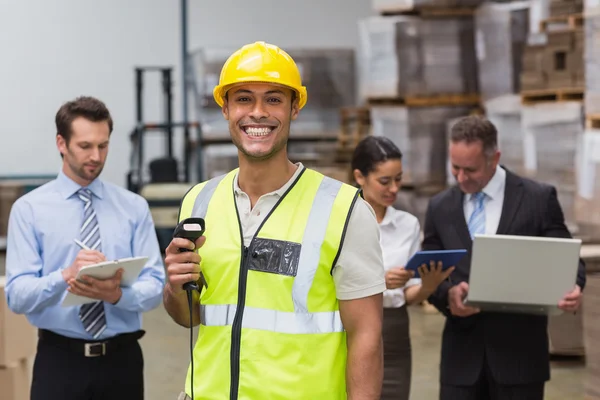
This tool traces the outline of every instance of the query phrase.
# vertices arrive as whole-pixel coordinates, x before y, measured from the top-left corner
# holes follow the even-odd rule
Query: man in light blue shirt
[[[33,375],[32,400],[143,399],[143,359],[138,340],[142,335],[142,314],[161,304],[165,273],[161,254],[148,204],[141,196],[99,179],[106,159],[113,124],[109,112],[101,101],[90,97],[81,97],[63,105],[56,115],[57,145],[63,160],[63,167],[56,179],[21,197],[13,206],[9,220],[6,267],[7,274],[6,297],[11,311],[26,315],[31,323],[41,330]],[[148,260],[136,282],[130,287],[120,287],[121,271],[109,279],[102,281],[87,277],[83,283],[74,279],[82,266],[104,261],[146,255]],[[98,300],[85,305],[64,307],[60,305],[68,292]]]

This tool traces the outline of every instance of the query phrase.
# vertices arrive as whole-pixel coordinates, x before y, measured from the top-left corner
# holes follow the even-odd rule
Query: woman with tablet
[[[420,225],[418,219],[411,214],[391,207],[395,202],[401,186],[403,169],[401,152],[390,139],[380,136],[368,136],[357,145],[352,158],[352,169],[354,178],[362,190],[363,198],[373,207],[379,226],[387,289],[384,293],[384,311],[383,330],[384,352],[384,377],[382,399],[408,400],[410,392],[412,358],[409,331],[409,321],[406,305],[418,304],[429,297],[441,282],[449,276],[453,268],[442,271],[441,265],[430,268],[424,265],[419,268],[420,279],[414,278],[414,272],[404,268],[409,259],[420,249]]]

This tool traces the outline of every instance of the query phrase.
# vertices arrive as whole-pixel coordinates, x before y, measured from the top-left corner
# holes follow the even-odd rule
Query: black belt
[[[39,329],[38,334],[39,340],[54,346],[66,349],[85,356],[86,357],[94,357],[103,356],[122,348],[129,346],[137,342],[140,338],[144,336],[145,331],[141,330],[135,332],[122,334],[100,341],[90,341],[66,337],[47,330]]]

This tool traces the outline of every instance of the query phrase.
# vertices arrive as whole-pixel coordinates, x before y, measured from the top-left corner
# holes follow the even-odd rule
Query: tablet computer
[[[454,250],[441,250],[419,251],[412,256],[405,267],[406,270],[411,270],[415,272],[414,278],[419,278],[420,276],[418,269],[421,265],[425,264],[429,267],[431,261],[438,262],[442,262],[442,270],[446,270],[448,268],[457,264],[467,253],[467,249],[458,249]]]
[[[107,279],[113,277],[116,273],[118,269],[123,268],[123,273],[121,283],[121,287],[128,287],[132,286],[139,276],[149,257],[130,257],[111,261],[107,261],[82,267],[75,278],[79,279],[83,276],[89,276],[98,279]],[[94,302],[98,300],[76,295],[68,292],[62,303],[63,306],[71,306]]]

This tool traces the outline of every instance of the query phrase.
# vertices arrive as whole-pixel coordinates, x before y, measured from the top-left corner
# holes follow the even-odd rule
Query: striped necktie
[[[473,194],[471,199],[475,204],[474,209],[469,219],[468,223],[468,227],[472,240],[476,234],[485,234],[485,208],[484,203],[486,196],[486,194],[482,192],[478,192]]]
[[[84,210],[83,223],[80,230],[80,237],[82,242],[92,250],[101,251],[101,241],[99,227],[97,217],[94,209],[92,205],[92,192],[88,189],[82,189],[78,191],[79,198],[84,202]],[[82,305],[79,312],[79,316],[83,324],[84,328],[93,338],[97,339],[106,328],[106,319],[103,301],[99,301]]]

